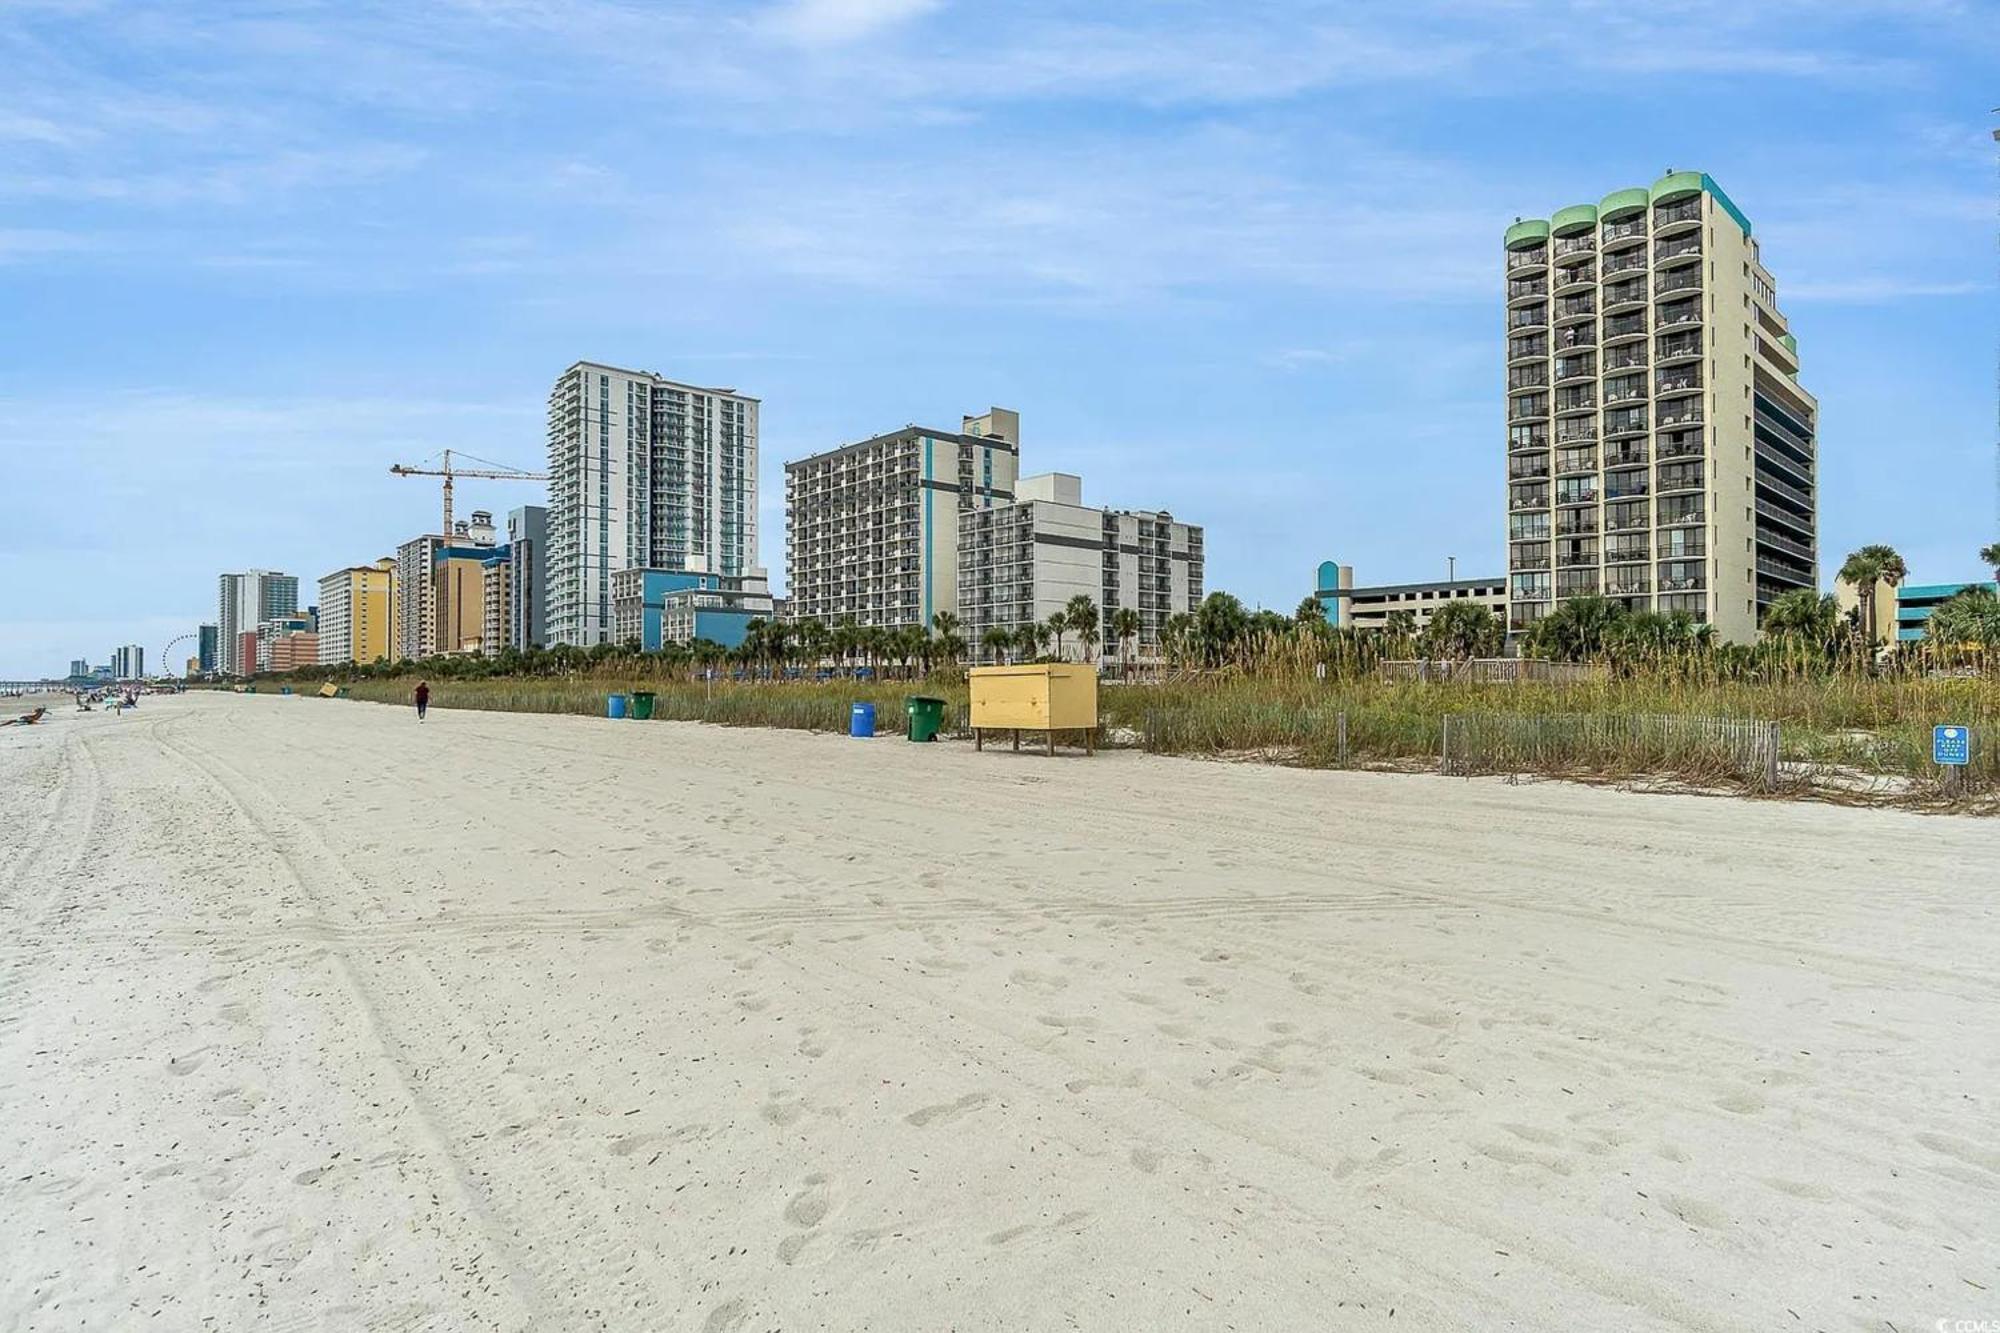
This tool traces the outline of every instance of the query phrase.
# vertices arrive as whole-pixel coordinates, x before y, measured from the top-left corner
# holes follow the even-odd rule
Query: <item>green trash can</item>
[[[940,698],[925,696],[910,696],[905,698],[905,707],[908,720],[908,740],[915,742],[935,741],[941,728],[946,701]]]
[[[631,717],[640,720],[648,720],[653,717],[656,699],[656,692],[635,691],[632,696],[632,704]]]

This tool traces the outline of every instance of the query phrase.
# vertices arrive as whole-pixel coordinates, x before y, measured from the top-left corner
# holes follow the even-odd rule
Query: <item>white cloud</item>
[[[938,8],[939,0],[787,0],[764,14],[764,26],[771,31],[803,44],[837,44],[850,42],[888,28],[900,25]]]

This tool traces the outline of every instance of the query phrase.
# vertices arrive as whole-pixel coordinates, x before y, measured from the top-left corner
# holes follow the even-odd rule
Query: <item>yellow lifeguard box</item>
[[[1087,752],[1093,753],[1098,719],[1098,672],[1093,666],[1071,663],[1044,663],[1008,666],[976,667],[969,672],[970,716],[976,747],[983,749],[983,733],[987,730],[1013,731],[1014,749],[1019,750],[1021,731],[1046,733],[1048,753],[1054,754],[1057,731],[1082,731]]]

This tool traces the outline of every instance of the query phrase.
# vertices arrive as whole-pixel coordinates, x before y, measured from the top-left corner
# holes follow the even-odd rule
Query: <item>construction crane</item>
[[[390,473],[400,476],[434,476],[442,478],[442,511],[441,544],[448,547],[453,537],[453,502],[454,480],[459,477],[497,480],[546,481],[550,474],[510,467],[461,452],[460,456],[482,466],[475,468],[454,467],[452,449],[442,451],[442,465],[436,468],[398,464],[391,465]],[[447,629],[451,623],[448,613],[449,599],[449,578],[439,581],[438,625]],[[438,650],[446,651],[449,647],[441,643]]]

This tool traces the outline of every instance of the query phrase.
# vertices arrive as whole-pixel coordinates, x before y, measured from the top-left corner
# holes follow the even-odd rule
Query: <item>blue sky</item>
[[[1995,538],[1995,105],[2000,32],[1993,5],[1928,0],[1770,0],[1097,3],[836,0],[655,4],[617,0],[271,1],[237,4],[0,0],[0,592],[0,677],[57,671],[129,639],[150,652],[212,614],[217,571],[259,565],[315,578],[434,526],[435,487],[386,472],[448,446],[539,467],[547,386],[582,356],[739,388],[763,398],[763,560],[783,578],[782,461],[912,421],[945,425],[994,403],[1022,412],[1026,468],[1082,472],[1091,502],[1169,509],[1208,528],[1209,585],[1289,610],[1329,555],[1372,582],[1500,568],[1503,453],[1499,234],[1506,223],[1681,168],[1709,171],[1754,221],[1822,406],[1823,563],[1865,540],[1897,544],[1920,579],[1971,577],[1976,547]],[[465,484],[459,505],[500,510],[537,498],[538,487]]]

